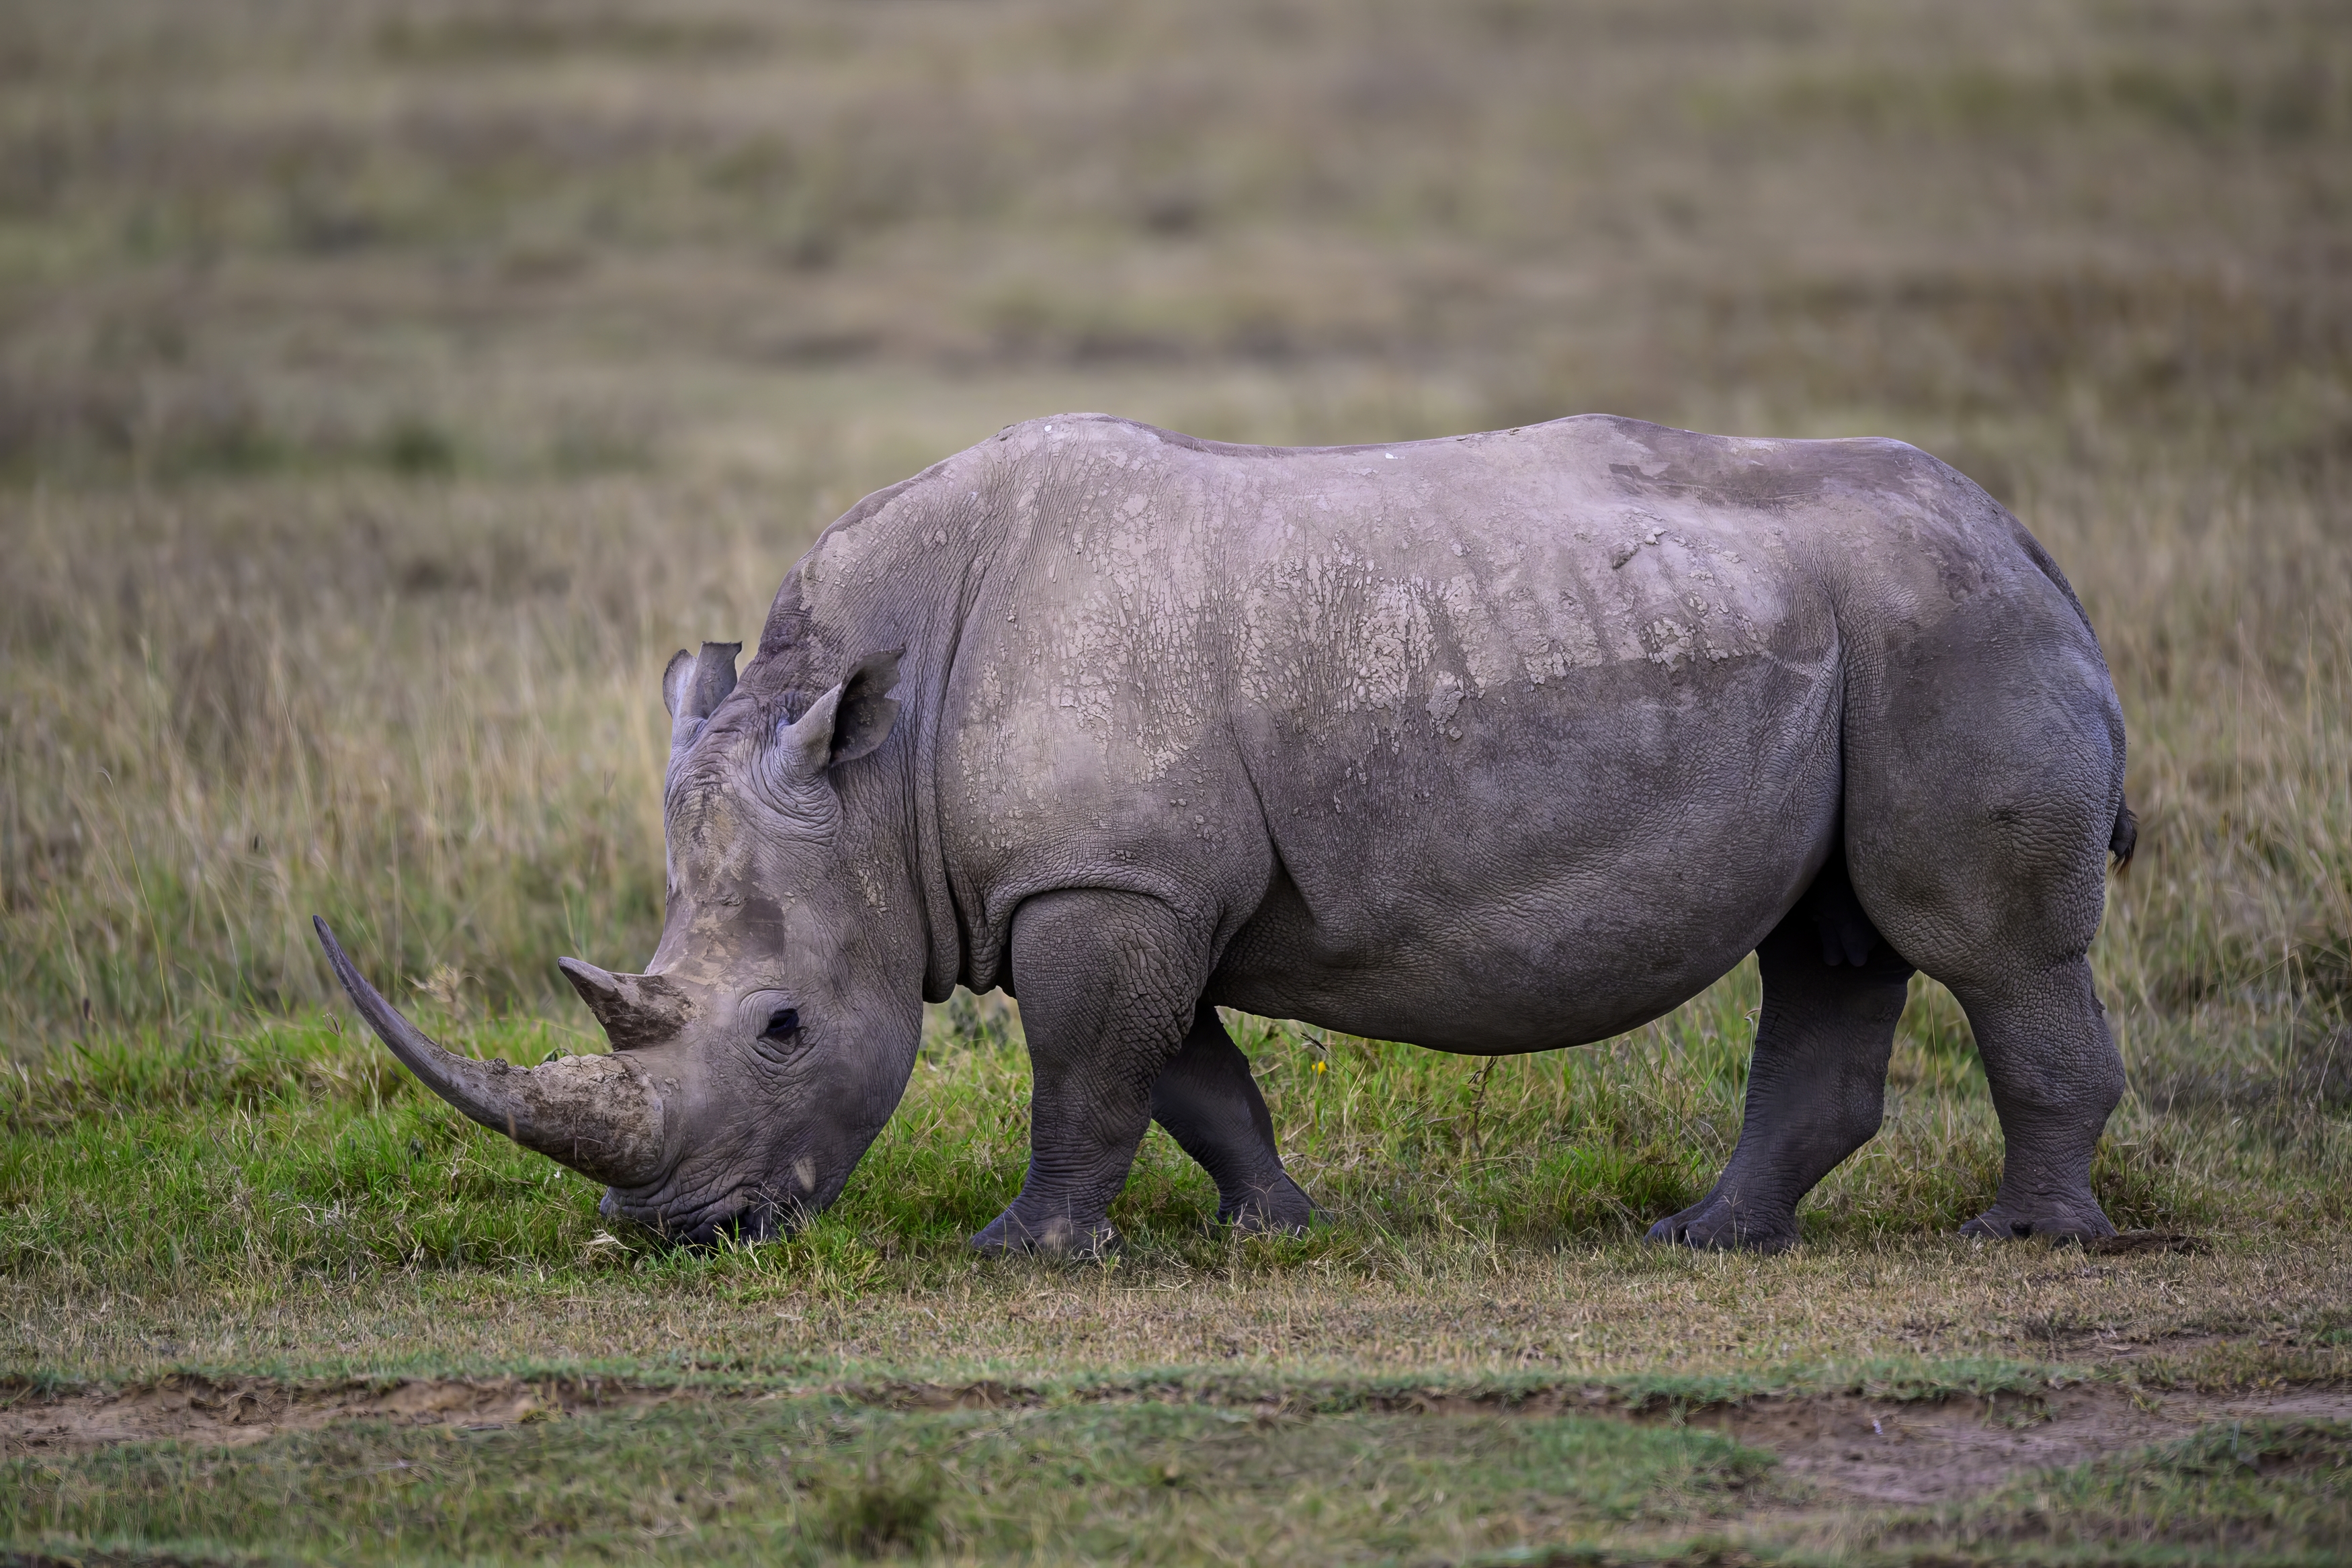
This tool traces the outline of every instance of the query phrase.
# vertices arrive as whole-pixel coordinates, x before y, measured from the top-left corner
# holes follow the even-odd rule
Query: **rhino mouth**
[[[744,1243],[763,1242],[787,1236],[804,1226],[809,1217],[797,1202],[777,1198],[758,1189],[737,1188],[719,1197],[682,1209],[672,1205],[632,1205],[609,1189],[599,1206],[602,1216],[643,1227],[670,1243],[694,1248],[717,1247],[723,1238]]]

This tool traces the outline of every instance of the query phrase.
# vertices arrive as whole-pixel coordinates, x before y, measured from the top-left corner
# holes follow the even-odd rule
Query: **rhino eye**
[[[792,1009],[779,1009],[771,1015],[760,1038],[772,1042],[782,1043],[788,1041],[798,1031],[799,1022],[796,1010]]]

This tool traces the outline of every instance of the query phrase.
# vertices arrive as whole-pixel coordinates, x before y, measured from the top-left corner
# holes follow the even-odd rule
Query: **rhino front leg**
[[[1303,1232],[1313,1212],[1312,1203],[1283,1168],[1269,1114],[1247,1060],[1227,1035],[1214,1007],[1203,1001],[1177,1056],[1165,1066],[1151,1090],[1151,1115],[1215,1181],[1219,1190],[1218,1218],[1248,1231]]]
[[[1039,894],[1019,907],[1012,934],[1013,969],[1033,1067],[1031,1160],[1017,1200],[971,1240],[982,1253],[1032,1251],[1096,1255],[1117,1244],[1107,1209],[1122,1186],[1152,1113],[1153,1086],[1186,1040],[1205,980],[1205,946],[1164,903],[1140,895],[1089,890]]]
[[[1794,1207],[1822,1177],[1878,1132],[1894,1032],[1903,1009],[1911,967],[1864,925],[1867,958],[1857,966],[1844,951],[1831,964],[1824,936],[1808,906],[1801,904],[1758,948],[1764,998],[1749,1073],[1742,1128],[1734,1154],[1711,1192],[1697,1204],[1655,1224],[1649,1239],[1710,1249],[1784,1249],[1800,1239]]]

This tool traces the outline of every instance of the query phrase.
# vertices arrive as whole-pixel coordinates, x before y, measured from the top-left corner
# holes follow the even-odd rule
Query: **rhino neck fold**
[[[878,648],[903,646],[897,731],[871,761],[904,769],[893,781],[857,790],[866,802],[889,801],[894,839],[906,855],[923,948],[921,990],[926,1001],[947,1000],[966,969],[966,944],[945,857],[937,770],[949,697],[967,618],[995,552],[1006,512],[986,473],[962,471],[969,454],[866,497],[828,527],[780,588],[761,638],[757,660],[790,670],[803,663],[844,667]],[[856,561],[853,570],[826,559],[833,544]]]
[[[921,902],[926,946],[923,996],[928,1002],[947,1001],[970,967],[965,919],[954,898],[944,844],[939,770],[941,737],[946,733],[948,702],[971,612],[985,575],[985,556],[974,555],[961,563],[952,606],[942,609],[927,644],[918,695],[903,711],[916,726],[908,753],[911,760],[909,832],[915,881]]]

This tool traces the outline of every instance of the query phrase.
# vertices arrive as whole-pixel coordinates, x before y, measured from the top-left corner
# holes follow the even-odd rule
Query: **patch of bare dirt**
[[[2202,1425],[2228,1419],[2298,1418],[2352,1420],[2352,1391],[2306,1390],[2217,1396],[2169,1396],[2159,1398],[2109,1385],[2093,1385],[2058,1390],[2041,1396],[1952,1397],[1938,1402],[1893,1403],[1843,1396],[1770,1399],[1696,1415],[1689,1419],[1777,1454],[1787,1472],[1850,1497],[1896,1506],[1936,1504],[1987,1490],[2020,1472],[2075,1465],[2112,1453],[2183,1437]]]
[[[485,1428],[580,1411],[643,1406],[678,1396],[676,1393],[594,1379],[410,1379],[321,1385],[290,1385],[262,1380],[221,1381],[176,1375],[145,1386],[55,1395],[26,1388],[0,1392],[0,1458],[167,1438],[239,1447],[287,1431],[312,1429],[352,1418],[390,1419],[410,1425]]]

